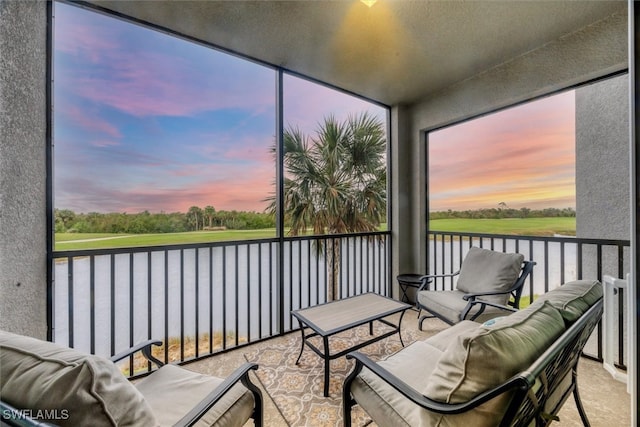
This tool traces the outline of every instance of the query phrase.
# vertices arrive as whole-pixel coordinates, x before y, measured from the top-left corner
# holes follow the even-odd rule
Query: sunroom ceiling
[[[171,0],[151,1],[113,1],[91,0],[96,5],[212,44],[317,79],[388,105],[408,104],[607,17],[614,13],[626,14],[626,1],[417,1],[379,0],[370,8],[358,0],[338,1],[196,1]]]

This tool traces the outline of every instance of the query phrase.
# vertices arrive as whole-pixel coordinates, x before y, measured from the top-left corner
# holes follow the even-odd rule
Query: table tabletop
[[[320,335],[325,336],[331,335],[408,309],[413,306],[373,293],[366,293],[360,295],[326,303],[303,309],[292,311],[293,315]]]

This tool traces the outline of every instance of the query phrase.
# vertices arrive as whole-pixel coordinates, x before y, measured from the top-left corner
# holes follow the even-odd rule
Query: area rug
[[[342,386],[346,377],[353,368],[354,362],[343,357],[332,360],[330,367],[330,376],[329,397],[323,397],[324,375],[324,360],[306,346],[298,365],[294,364],[300,351],[301,335],[297,333],[282,343],[245,354],[246,360],[260,364],[256,374],[289,426],[294,427],[310,426],[315,427],[339,427],[343,425],[342,404]],[[354,342],[361,342],[370,338],[368,325],[330,337],[331,354],[353,346]],[[396,334],[358,350],[375,360],[379,360],[403,348],[397,335]],[[364,411],[356,406],[352,414],[352,426],[375,426]],[[403,340],[405,345],[425,336],[417,331],[403,331]],[[373,329],[375,334],[382,333],[389,328],[381,324]],[[314,344],[319,348],[323,347],[320,339]]]

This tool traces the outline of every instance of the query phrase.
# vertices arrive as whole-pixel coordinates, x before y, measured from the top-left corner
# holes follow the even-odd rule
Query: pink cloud
[[[284,99],[285,127],[296,126],[308,134],[312,134],[317,128],[322,119],[330,114],[341,120],[346,119],[349,114],[359,114],[364,111],[369,111],[386,123],[386,110],[371,103],[328,87],[313,83],[298,77],[286,76],[284,83]]]
[[[201,143],[197,145],[185,144],[184,149],[190,150],[202,157],[213,161],[228,160],[238,160],[246,162],[256,162],[261,163],[274,161],[273,156],[270,151],[275,141],[274,135],[260,133],[243,135],[247,130],[239,131],[232,129],[226,129],[220,132],[214,132],[197,134],[192,138],[198,141],[209,141],[209,143]]]
[[[147,210],[151,212],[186,212],[190,206],[203,206],[212,205],[218,210],[241,210],[262,212],[268,204],[264,200],[273,190],[273,175],[270,171],[258,170],[251,174],[237,174],[231,178],[222,178],[215,180],[201,180],[189,186],[180,187],[176,186],[142,184],[126,186],[111,186],[107,183],[86,179],[60,178],[59,187],[61,191],[56,192],[56,206],[82,212],[96,211],[101,212],[124,212],[133,213]]]
[[[60,19],[56,26],[55,37],[55,46],[56,50],[64,53],[89,59],[93,64],[101,61],[105,52],[110,52],[118,47],[116,41],[112,38],[108,29],[94,23],[89,25],[87,24],[66,19],[67,13],[61,13],[56,16],[56,19]],[[60,7],[57,3],[55,7]]]
[[[151,52],[131,52],[119,47],[105,56],[105,62],[101,65],[111,71],[102,77],[93,75],[76,78],[72,89],[77,95],[97,103],[106,105],[136,117],[153,116],[186,116],[205,111],[233,108],[254,108],[258,105],[273,104],[273,95],[270,88],[262,87],[258,81],[246,88],[241,88],[236,81],[224,82],[213,70],[209,76],[197,71],[201,68],[175,55]],[[214,85],[215,81],[222,84]]]
[[[69,105],[64,105],[64,108],[60,108],[60,113],[72,121],[78,126],[92,132],[97,132],[102,133],[117,139],[121,137],[122,135],[118,128],[111,123],[103,119],[97,114],[93,115],[86,111],[74,105],[67,103]]]
[[[101,148],[107,147],[116,146],[120,145],[121,143],[117,141],[107,140],[95,140],[90,142],[90,145]]]
[[[146,209],[152,211],[177,211],[186,212],[190,206],[201,206],[212,205],[219,210],[232,210],[263,211],[268,203],[263,201],[273,190],[273,174],[266,171],[255,171],[250,174],[237,174],[233,177],[220,178],[214,181],[201,181],[193,185],[179,189],[165,188],[152,188],[140,186],[124,190],[118,196],[116,200],[120,201],[123,210],[129,212],[138,212]]]
[[[64,4],[56,4],[56,52],[72,57],[76,68],[73,75],[59,74],[57,84],[63,84],[78,96],[138,117],[159,115],[168,116],[185,116],[200,112],[226,108],[253,108],[257,105],[274,105],[273,71],[249,63],[192,43],[175,43],[175,38],[150,30],[128,24]],[[58,60],[65,64],[69,59],[62,55]],[[225,67],[220,66],[220,58],[225,58]],[[144,37],[135,38],[145,31]]]

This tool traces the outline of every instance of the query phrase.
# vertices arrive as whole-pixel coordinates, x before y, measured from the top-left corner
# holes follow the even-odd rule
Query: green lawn
[[[576,225],[576,221],[575,217],[556,217],[552,218],[525,218],[521,219],[517,218],[501,219],[439,219],[430,221],[430,230],[437,231],[456,232],[454,231],[493,234],[525,235],[534,236],[552,236],[556,234],[575,236]]]
[[[92,239],[108,237],[119,236],[125,236],[121,234],[105,233],[56,233],[56,242],[71,241],[87,239]]]
[[[150,246],[223,241],[259,239],[275,237],[275,229],[263,229],[261,230],[238,230],[216,231],[206,231],[175,233],[128,235],[124,234],[84,233],[55,233],[55,251],[86,249]]]

